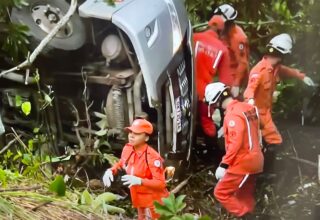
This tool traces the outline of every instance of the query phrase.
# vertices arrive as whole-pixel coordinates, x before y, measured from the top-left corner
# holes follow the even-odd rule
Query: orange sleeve
[[[119,162],[118,162],[112,166],[111,170],[112,170],[113,175],[116,175],[119,169],[121,169],[123,167],[123,163],[121,159],[120,158]]]
[[[116,175],[119,169],[121,169],[129,156],[130,152],[130,150],[127,145],[125,145],[122,151],[120,160],[111,167],[111,169],[114,175]]]
[[[142,185],[156,190],[161,190],[165,188],[166,186],[165,179],[165,175],[164,171],[163,160],[159,157],[155,157],[157,158],[152,158],[149,162],[148,160],[149,168],[150,170],[152,175],[152,179],[142,179]]]
[[[249,77],[249,79],[247,87],[244,93],[244,99],[247,100],[255,97],[255,92],[260,83],[261,79],[261,73],[251,73]]]
[[[301,80],[305,77],[305,74],[300,72],[299,70],[288,67],[284,65],[280,65],[279,68],[279,74],[282,78],[284,76],[297,78]]]
[[[243,143],[244,134],[245,126],[244,121],[238,116],[230,116],[232,117],[227,117],[224,123],[225,137],[226,154],[223,157],[221,163],[229,165],[232,165],[235,159],[240,148],[242,147]]]
[[[249,70],[249,49],[247,44],[243,44],[243,46],[241,42],[238,47],[244,46],[243,51],[238,52],[240,53],[235,53],[236,57],[236,58],[238,61],[238,65],[236,71],[237,74],[235,76],[234,85],[236,86],[240,86],[244,78],[248,76],[247,75]]]

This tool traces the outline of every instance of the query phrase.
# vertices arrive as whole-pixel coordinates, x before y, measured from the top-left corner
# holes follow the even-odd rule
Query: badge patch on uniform
[[[160,160],[155,160],[154,163],[155,168],[156,167],[160,167],[161,165],[161,164]]]
[[[235,121],[231,120],[230,120],[228,124],[229,127],[234,127],[235,125]]]

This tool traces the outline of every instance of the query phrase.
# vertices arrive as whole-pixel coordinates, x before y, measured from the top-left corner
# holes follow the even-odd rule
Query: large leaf
[[[183,202],[183,201],[185,197],[185,195],[181,195],[177,197],[175,202],[175,206],[176,212],[180,212],[186,207],[186,203]]]
[[[107,209],[109,208],[108,207],[115,212],[119,212],[121,213],[123,211],[116,209],[115,210],[113,206],[110,206],[110,207],[105,204],[118,199],[118,196],[115,194],[108,192],[104,192],[106,193],[101,194],[95,198],[95,200],[93,202],[93,206],[94,210],[98,210],[101,209],[105,211],[106,212],[111,211]]]
[[[158,201],[154,202],[154,203],[156,210],[157,213],[164,217],[170,218],[174,216],[176,215],[174,214],[176,214],[174,210],[173,203],[167,200],[170,200],[169,196],[168,198],[165,198],[161,200],[165,203],[163,205],[157,202]],[[166,200],[166,204],[165,202],[164,200]]]
[[[160,214],[162,218],[159,219],[166,219],[170,218],[174,216],[174,212],[173,214],[172,211],[167,207],[157,202],[154,202],[155,208],[156,213]]]
[[[113,213],[121,213],[121,214],[125,213],[125,210],[121,208],[111,205],[105,204],[105,206],[108,212]]]
[[[63,177],[61,175],[57,175],[54,181],[50,184],[49,189],[50,191],[54,192],[59,196],[65,196],[66,191],[66,187]]]
[[[86,205],[92,205],[93,201],[93,199],[90,193],[86,190],[85,189],[81,195],[81,204]]]
[[[170,194],[169,197],[165,198],[162,200],[164,204],[168,209],[169,210],[170,210],[172,214],[176,214],[177,210],[176,211],[175,198],[174,194]]]
[[[24,102],[23,102],[21,106],[21,109],[23,113],[27,116],[31,113],[31,103],[28,101]]]
[[[185,214],[181,217],[181,220],[197,220],[195,219],[199,220],[199,218],[197,218],[191,214],[189,213]]]
[[[95,201],[107,203],[111,203],[110,202],[118,199],[118,196],[115,194],[110,192],[106,192],[102,194],[101,194],[96,197]]]

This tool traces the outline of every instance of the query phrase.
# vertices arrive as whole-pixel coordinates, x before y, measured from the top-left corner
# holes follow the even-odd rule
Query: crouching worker
[[[226,210],[237,217],[241,217],[253,212],[255,204],[254,191],[255,193],[255,174],[262,172],[264,160],[260,145],[259,130],[259,120],[256,108],[247,103],[238,101],[233,99],[229,90],[223,83],[218,82],[209,84],[206,88],[205,93],[205,99],[207,103],[225,111],[223,126],[225,138],[225,143],[226,153],[223,157],[221,162],[215,173],[216,178],[219,180],[214,190],[214,196],[222,205]]]
[[[161,203],[161,199],[167,197],[169,194],[166,188],[165,175],[165,170],[163,164],[163,160],[159,154],[151,147],[146,143],[149,139],[149,135],[151,135],[153,131],[152,123],[144,119],[137,119],[133,121],[132,126],[124,128],[129,132],[128,137],[129,142],[124,147],[121,156],[120,161],[111,168],[106,171],[103,177],[103,181],[105,186],[109,187],[115,176],[120,169],[124,169],[127,174],[121,177],[121,181],[123,181],[123,185],[127,185],[130,189],[131,198],[133,207],[137,208],[139,220],[152,219],[156,219],[159,217],[155,210],[153,203],[157,201]]]

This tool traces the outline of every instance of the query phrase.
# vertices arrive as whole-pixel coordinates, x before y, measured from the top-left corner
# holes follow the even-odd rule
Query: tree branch
[[[4,189],[0,189],[0,192],[5,192],[20,191],[25,191],[34,190],[41,189],[41,186],[31,186],[33,187],[28,187],[12,188]]]
[[[192,176],[191,174],[188,178],[178,184],[174,189],[170,191],[170,193],[175,194],[179,192],[186,184],[187,186],[187,184],[189,180]]]
[[[18,135],[20,136],[16,137],[10,141],[9,142],[5,147],[1,149],[0,154],[4,153],[16,140],[18,140],[19,137],[20,139],[22,135]]]

